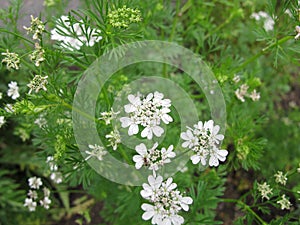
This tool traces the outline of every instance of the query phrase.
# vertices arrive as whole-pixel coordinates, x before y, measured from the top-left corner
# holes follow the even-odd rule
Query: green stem
[[[0,32],[2,32],[6,33],[11,34],[19,38],[28,42],[29,42],[29,43],[34,45],[34,42],[31,41],[18,34],[7,30],[2,28],[0,28]]]
[[[262,225],[267,225],[267,223],[259,216],[252,210],[250,206],[249,206],[243,202],[239,200],[235,199],[222,199],[223,202],[229,202],[236,203],[242,207],[244,209],[254,216]]]
[[[292,37],[294,36],[287,36],[280,39],[281,40],[276,40],[276,41],[265,48],[264,48],[259,52],[258,53],[247,60],[235,70],[237,72],[241,70],[247,66],[249,64],[254,61],[258,58],[263,55],[270,49],[275,46],[281,45],[282,44],[287,41],[294,38]]]

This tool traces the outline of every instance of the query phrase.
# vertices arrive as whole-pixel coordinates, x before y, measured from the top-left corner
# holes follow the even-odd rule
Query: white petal
[[[128,135],[130,136],[138,133],[139,129],[137,124],[131,124],[128,130]]]
[[[200,156],[196,155],[194,155],[189,158],[191,159],[193,164],[195,164],[199,163],[200,159]]]
[[[159,137],[164,133],[164,129],[159,126],[156,126],[152,128],[152,130],[155,135],[155,136]]]
[[[124,128],[128,127],[132,122],[132,120],[130,118],[126,117],[121,117],[120,120],[121,124],[122,122],[121,126]]]
[[[146,155],[147,153],[147,149],[144,143],[142,143],[138,145],[135,147],[136,152],[140,154],[142,156]]]

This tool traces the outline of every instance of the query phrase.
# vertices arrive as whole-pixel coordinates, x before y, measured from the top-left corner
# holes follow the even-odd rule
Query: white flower
[[[285,194],[284,194],[280,197],[282,198],[275,203],[277,203],[281,205],[281,210],[287,209],[289,210],[292,204],[290,203],[289,199],[285,197]]]
[[[287,178],[286,175],[284,175],[282,171],[276,171],[278,172],[274,175],[275,179],[275,182],[278,183],[283,184],[281,185],[286,185]]]
[[[240,76],[238,75],[234,75],[234,78],[232,80],[235,82],[233,83],[238,83],[240,80]]]
[[[270,31],[274,29],[274,26],[275,22],[270,15],[269,15],[265,12],[261,11],[257,13],[252,13],[250,17],[251,18],[256,19],[254,20],[258,21],[262,20],[264,23],[264,28],[266,31]]]
[[[247,95],[247,91],[249,87],[247,84],[244,84],[239,87],[241,88],[238,88],[235,92],[236,97],[240,100],[240,101],[245,102],[244,96],[245,97]]]
[[[30,191],[26,194],[32,199],[37,199],[38,197],[37,192],[36,191],[28,190]]]
[[[164,148],[160,149],[162,150],[157,149],[158,143],[156,142],[153,146],[153,147],[149,149],[142,143],[141,144],[136,146],[135,148],[136,152],[140,155],[137,155],[133,156],[133,160],[136,164],[135,165],[136,169],[140,169],[143,166],[147,166],[151,170],[157,171],[161,166],[162,166],[167,163],[170,163],[171,161],[170,159],[175,157],[177,155],[176,154],[173,150],[173,145],[169,145],[168,149]]]
[[[2,91],[1,93],[0,91],[0,101],[2,99],[3,95]]]
[[[171,101],[170,99],[163,99],[163,94],[158,92],[150,93],[146,96],[143,96],[138,93],[135,95],[130,94],[128,97],[129,104],[125,105],[124,108],[125,112],[130,116],[126,117],[121,117],[120,119],[122,128],[126,128],[129,127],[128,131],[128,135],[136,135],[139,131],[139,126],[144,127],[141,133],[141,137],[147,137],[150,141],[153,137],[153,135],[160,137],[164,132],[164,128],[160,127],[161,121],[166,124],[168,124],[173,121],[172,117],[167,113],[170,113]]]
[[[149,184],[143,184],[143,189],[141,192],[141,196],[147,200],[149,200],[151,204],[146,203],[142,204],[141,208],[145,211],[142,216],[142,220],[151,220],[151,224],[164,225],[180,225],[184,223],[184,220],[182,216],[178,215],[179,212],[182,208],[185,212],[189,210],[189,205],[193,202],[192,198],[188,197],[183,197],[177,189],[177,184],[173,182],[173,178],[168,178],[166,182],[162,182],[163,180],[162,176],[155,177],[151,175],[148,178]]]
[[[45,50],[38,44],[40,43],[35,43],[35,49],[29,56],[31,61],[34,61],[36,67],[40,66],[40,63],[44,61],[45,60],[44,56]]]
[[[4,108],[5,111],[9,113],[14,113],[15,111],[15,109],[14,109],[12,104],[6,104],[6,106]]]
[[[0,116],[0,128],[4,125],[6,121],[5,122],[5,117],[4,116]]]
[[[25,201],[24,206],[27,207],[28,207],[29,211],[35,211],[37,204],[38,203],[34,202],[31,198],[26,198]]]
[[[210,120],[205,122],[200,121],[196,124],[192,128],[188,127],[186,132],[182,132],[180,136],[184,141],[181,147],[191,149],[195,153],[190,158],[193,164],[198,164],[200,161],[202,165],[206,165],[208,160],[210,166],[218,166],[220,161],[225,161],[228,154],[228,150],[221,150],[217,147],[224,138],[225,135],[219,134],[220,127],[218,125],[214,125],[214,120]]]
[[[47,197],[43,197],[45,198],[42,200],[40,200],[40,205],[44,207],[45,209],[49,209],[49,205],[51,204],[51,200]]]
[[[102,120],[104,120],[107,126],[108,125],[110,124],[112,119],[116,118],[116,115],[120,113],[119,111],[115,112],[114,111],[112,107],[111,110],[112,111],[106,112],[101,112],[101,116],[103,116],[97,119]]]
[[[85,151],[86,155],[87,153],[88,155],[89,156],[84,159],[87,160],[91,158],[92,157],[96,157],[99,161],[103,160],[103,156],[107,154],[107,151],[104,150],[104,147],[100,146],[96,144],[94,145],[88,145],[88,147],[93,151]]]
[[[297,172],[300,173],[300,162],[299,165],[297,169]]]
[[[18,88],[17,82],[12,81],[8,84],[9,90],[8,88],[7,94],[8,96],[15,100],[16,99],[19,97],[20,97],[19,90],[19,86]]]
[[[295,40],[298,40],[300,36],[300,26],[296,26],[295,29],[297,33],[295,37]]]
[[[43,185],[42,184],[41,178],[38,178],[34,176],[34,177],[29,178],[28,181],[30,188],[35,189],[40,189],[38,188]]]
[[[39,128],[43,128],[47,126],[47,120],[42,116],[41,116],[35,120],[34,123],[34,124],[38,125]]]
[[[253,101],[258,101],[260,98],[260,93],[258,92],[254,89],[249,96]]]
[[[83,45],[89,46],[93,46],[96,42],[99,42],[102,38],[103,37],[99,35],[101,31],[97,29],[93,29],[85,25],[82,20],[77,23],[71,24],[70,19],[68,16],[60,16],[62,17],[58,20],[57,20],[55,29],[51,30],[51,39],[53,40],[62,41],[61,46],[68,49],[72,51],[75,49],[79,50]]]
[[[5,58],[0,62],[2,63],[6,63],[6,66],[9,71],[12,68],[17,70],[19,69],[20,59],[18,54],[9,52],[9,50],[6,50],[6,53],[2,53],[0,54],[5,56]]]
[[[57,171],[58,170],[58,166],[57,165],[54,161],[54,157],[52,156],[48,156],[46,160],[46,162],[48,165],[50,169],[50,171]]]
[[[121,142],[121,138],[119,132],[116,127],[115,127],[113,131],[111,131],[111,133],[106,135],[106,136],[104,137],[108,139],[110,143],[109,146],[112,146],[113,150],[116,150],[118,146],[118,144],[122,143]]]
[[[33,37],[31,37],[35,40],[41,40],[42,34],[45,30],[45,26],[41,20],[40,21],[38,17],[34,18],[31,14],[31,26],[27,28],[27,27],[24,26],[23,28],[28,31],[26,32],[28,33],[32,33],[33,35]]]
[[[31,80],[29,84],[26,85],[30,88],[30,89],[28,93],[29,94],[31,94],[32,91],[39,92],[42,88],[45,91],[47,91],[46,85],[48,82],[47,80],[48,76],[44,76],[44,77],[40,75],[35,75],[35,76],[32,81]]]
[[[62,173],[60,172],[53,172],[52,174],[51,172],[50,178],[53,182],[57,184],[62,183],[63,179]]]
[[[258,188],[257,188],[260,193],[262,197],[262,199],[265,198],[268,200],[271,198],[267,195],[272,195],[272,188],[270,188],[270,184],[269,186],[265,181],[263,184],[259,184],[258,182]]]

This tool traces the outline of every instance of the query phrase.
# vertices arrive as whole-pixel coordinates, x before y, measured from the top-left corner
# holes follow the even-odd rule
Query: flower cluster
[[[188,197],[183,197],[181,193],[177,189],[177,184],[173,182],[173,178],[168,178],[167,181],[163,182],[163,178],[160,176],[154,177],[156,176],[149,175],[148,180],[149,184],[144,183],[142,192],[141,190],[141,195],[144,199],[148,200],[151,204],[146,203],[142,204],[141,208],[145,211],[142,216],[143,220],[147,220],[151,219],[151,223],[159,225],[168,224],[180,225],[184,223],[184,218],[178,214],[181,210],[188,211],[189,209],[189,205],[193,202],[192,198]]]
[[[123,6],[123,7],[109,12],[108,15],[108,21],[113,27],[122,28],[127,28],[130,24],[135,23],[137,23],[141,21],[141,14],[140,10],[136,9],[132,9],[125,6]]]
[[[269,186],[265,181],[264,183],[260,184],[259,183],[257,188],[260,193],[262,197],[262,199],[265,198],[268,200],[271,198],[267,195],[272,195],[272,188],[270,188],[270,184]]]
[[[5,63],[6,63],[6,66],[8,70],[14,69],[18,70],[19,69],[20,59],[18,54],[9,52],[9,50],[5,50],[7,51],[0,54],[6,57],[0,62]]]
[[[164,133],[164,129],[159,126],[162,120],[166,125],[173,121],[172,117],[168,113],[170,112],[171,100],[169,99],[164,99],[164,94],[157,92],[153,92],[155,93],[150,93],[145,97],[139,94],[134,95],[130,94],[128,97],[130,104],[124,105],[125,111],[130,117],[121,117],[120,120],[122,124],[120,125],[124,128],[129,127],[128,131],[128,135],[133,135],[139,133],[139,125],[145,128],[143,130],[141,133],[141,137],[147,137],[147,139],[152,139],[153,135],[160,137]]]
[[[19,90],[19,88],[17,82],[13,81],[12,81],[8,84],[9,90],[8,88],[7,94],[8,96],[15,100],[16,99],[20,97]]]
[[[274,176],[275,178],[275,182],[278,183],[283,184],[281,185],[286,185],[287,178],[286,175],[284,175],[282,171],[278,171]]]
[[[62,173],[58,171],[58,167],[54,160],[54,157],[52,156],[48,156],[46,160],[47,165],[48,164],[51,174],[50,173],[50,178],[53,182],[57,184],[62,183],[63,179],[63,177]]]
[[[44,59],[45,50],[38,44],[40,43],[35,43],[35,49],[29,56],[31,61],[33,61],[37,67],[41,65],[39,64],[45,60],[45,57]]]
[[[266,12],[262,11],[257,12],[259,13],[252,13],[250,17],[251,18],[256,19],[254,20],[258,21],[262,20],[264,22],[264,26],[263,24],[265,30],[268,31],[272,31],[274,28],[275,22],[270,15],[269,16]]]
[[[218,125],[214,126],[214,120],[210,120],[205,122],[200,121],[196,124],[192,128],[188,127],[187,131],[181,133],[181,138],[185,141],[182,143],[182,147],[187,148],[192,150],[195,154],[190,157],[193,164],[199,163],[200,161],[202,165],[206,165],[208,160],[210,166],[218,166],[220,161],[225,161],[227,156],[228,152],[227,150],[221,150],[217,147],[224,138],[223,134],[218,134],[220,128]]]
[[[45,26],[43,22],[37,17],[35,19],[31,14],[31,26],[29,27],[25,27],[24,25],[24,29],[28,31],[26,32],[33,34],[33,37],[31,37],[35,40],[41,40],[42,34],[44,31],[45,33]]]
[[[112,120],[116,118],[116,114],[117,116],[120,112],[119,111],[115,112],[114,111],[112,107],[111,110],[112,111],[105,112],[101,112],[101,117],[97,118],[100,120],[104,120],[106,125],[109,125],[110,124]]]
[[[51,31],[51,39],[53,40],[62,41],[61,45],[62,47],[72,51],[75,49],[79,50],[83,45],[89,46],[93,46],[96,42],[99,42],[102,38],[103,37],[99,35],[101,31],[97,29],[93,29],[89,27],[86,27],[82,20],[81,22],[72,24],[69,17],[67,16],[61,16],[61,17],[56,23],[56,27],[52,30]]]
[[[249,87],[247,84],[242,84],[235,92],[236,97],[242,102],[245,102],[245,97],[249,97],[250,98],[254,101],[258,101],[260,98],[260,93],[255,90],[257,89],[254,89],[249,95],[248,91]]]
[[[29,93],[30,95],[32,91],[39,92],[39,90],[44,89],[42,90],[47,91],[46,85],[48,82],[47,80],[48,76],[42,77],[44,76],[39,75],[35,75],[35,76],[32,81],[31,80],[29,84],[26,85],[30,88]]]
[[[91,157],[95,157],[96,158],[100,161],[104,160],[103,159],[103,155],[104,157],[107,153],[107,151],[103,149],[105,148],[101,146],[100,146],[96,144],[94,145],[88,145],[89,149],[91,149],[91,151],[86,151],[84,152],[88,155],[85,159],[85,160],[89,160]]]
[[[114,130],[109,133],[110,134],[105,135],[105,138],[108,139],[109,143],[109,147],[110,146],[114,149],[112,150],[116,150],[118,146],[118,144],[122,143],[121,142],[121,138],[119,132],[115,126]]]
[[[281,199],[276,202],[281,205],[281,210],[288,209],[290,209],[291,205],[291,204],[288,198],[285,197],[285,195],[284,193],[281,197]]]
[[[38,193],[39,192],[37,192],[43,184],[41,178],[33,177],[32,177],[28,179],[29,188],[30,187],[31,189],[27,194],[28,197],[25,200],[24,206],[27,207],[28,207],[29,211],[35,211],[37,206],[38,198],[39,200]],[[49,209],[51,202],[50,195],[50,191],[48,188],[44,187],[43,190],[43,199],[40,199],[39,204],[46,209]]]
[[[155,171],[165,164],[171,162],[170,158],[175,158],[176,154],[173,150],[173,145],[169,145],[168,149],[164,148],[160,149],[162,150],[157,149],[158,145],[157,141],[153,146],[153,147],[149,149],[142,143],[141,144],[136,146],[135,148],[136,152],[140,155],[137,155],[133,156],[133,160],[136,164],[135,165],[136,169],[140,169],[143,166],[149,167],[150,170],[154,170]]]

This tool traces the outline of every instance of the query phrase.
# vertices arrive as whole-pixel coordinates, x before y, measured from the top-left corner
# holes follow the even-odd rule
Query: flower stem
[[[241,206],[242,208],[243,209],[247,211],[251,214],[263,225],[267,225],[267,222],[266,222],[252,210],[250,206],[249,206],[243,202],[239,200],[235,199],[222,199],[223,202],[230,202],[235,203]]]
[[[247,60],[238,67],[236,68],[235,72],[238,72],[243,69],[249,64],[256,60],[258,58],[263,55],[270,49],[275,46],[278,46],[289,40],[293,38],[293,36],[288,36],[284,37],[279,40],[277,40],[265,48],[264,48],[259,52],[258,53]]]

